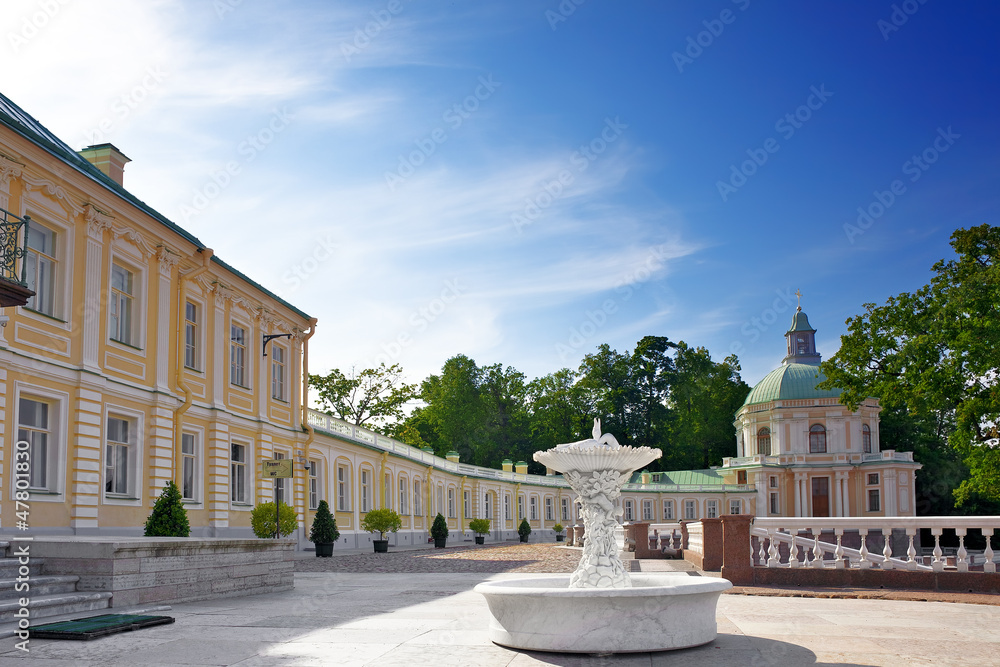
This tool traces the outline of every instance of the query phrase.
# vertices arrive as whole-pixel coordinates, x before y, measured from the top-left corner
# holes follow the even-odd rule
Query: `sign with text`
[[[292,459],[266,459],[262,461],[262,478],[266,479],[275,478],[289,478],[293,477],[293,463]]]

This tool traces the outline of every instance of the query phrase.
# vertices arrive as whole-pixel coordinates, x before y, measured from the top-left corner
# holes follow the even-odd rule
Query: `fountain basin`
[[[698,646],[712,641],[717,637],[716,608],[719,595],[733,585],[728,580],[675,574],[631,574],[632,588],[569,588],[569,574],[539,578],[499,580],[481,583],[473,589],[486,598],[492,616],[489,628],[489,638],[498,645],[527,650],[582,653],[613,653],[659,651]]]

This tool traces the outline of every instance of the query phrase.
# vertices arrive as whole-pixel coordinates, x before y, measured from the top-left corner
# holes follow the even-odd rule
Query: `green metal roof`
[[[693,485],[723,485],[724,481],[718,470],[712,469],[705,469],[701,470],[691,470],[656,472],[652,473],[653,477],[653,483],[660,484]],[[639,483],[641,473],[636,472],[631,482],[635,483]]]
[[[789,328],[788,332],[805,331],[815,332],[815,329],[812,328],[808,320],[806,313],[798,309],[793,316],[790,328]]]
[[[841,389],[825,390],[816,389],[816,385],[827,378],[816,365],[806,364],[789,363],[781,366],[771,372],[756,385],[748,395],[743,406],[779,400],[825,398],[839,398]]]
[[[44,150],[127,201],[178,235],[197,246],[200,251],[206,247],[200,240],[136,197],[80,155],[33,117],[4,95],[0,93],[0,124],[4,125],[37,145]],[[217,256],[213,256],[212,261],[305,319],[310,319],[309,315],[249,278]]]

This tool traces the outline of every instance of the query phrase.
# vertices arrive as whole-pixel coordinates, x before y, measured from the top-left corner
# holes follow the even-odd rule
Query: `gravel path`
[[[305,558],[296,560],[295,567],[296,572],[405,573],[570,573],[576,568],[580,558],[580,550],[566,548],[556,544],[513,544],[453,547],[446,549],[395,551],[391,548],[386,554],[366,553],[362,554],[336,555],[330,558]]]

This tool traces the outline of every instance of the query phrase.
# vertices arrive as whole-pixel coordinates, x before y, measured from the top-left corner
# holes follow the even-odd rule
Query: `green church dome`
[[[820,370],[817,365],[810,364],[788,363],[781,366],[771,372],[756,385],[748,395],[745,401],[744,406],[780,400],[826,398],[839,398],[841,389],[825,390],[816,389],[816,385],[827,378]]]

